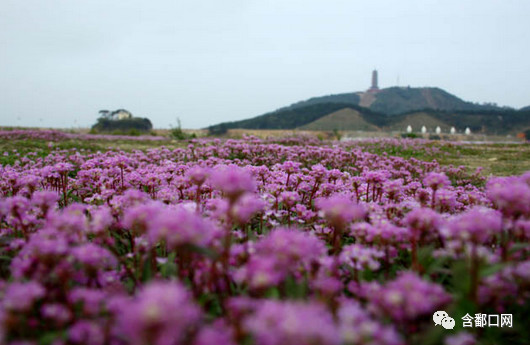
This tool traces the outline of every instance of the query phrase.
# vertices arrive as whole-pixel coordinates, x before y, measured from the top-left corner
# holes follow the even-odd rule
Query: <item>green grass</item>
[[[0,165],[11,165],[21,158],[34,151],[37,157],[45,157],[55,150],[70,150],[74,149],[89,152],[105,151],[111,147],[116,150],[131,151],[136,149],[145,150],[152,148],[159,147],[163,145],[170,147],[178,147],[185,144],[172,141],[150,141],[118,140],[113,141],[105,140],[68,140],[54,141],[50,147],[48,141],[35,139],[12,140],[4,139],[0,139]],[[3,155],[6,151],[9,155]]]
[[[488,176],[492,175],[499,176],[518,175],[530,170],[530,144],[468,144],[457,149],[457,154],[441,157],[438,161],[444,165],[452,164],[455,165],[464,165],[470,169],[474,170],[478,167],[484,167],[483,175]]]
[[[518,175],[530,170],[530,144],[500,144],[496,143],[488,144],[463,144],[459,145],[445,142],[433,142],[425,145],[425,147],[436,147],[440,149],[440,152],[432,154],[424,150],[417,150],[395,146],[383,147],[372,144],[361,144],[365,150],[377,154],[381,154],[385,152],[390,155],[402,157],[407,159],[414,158],[425,161],[431,161],[435,159],[442,165],[466,166],[469,173],[473,172],[479,167],[483,167],[483,175],[488,176],[492,175],[499,176]]]

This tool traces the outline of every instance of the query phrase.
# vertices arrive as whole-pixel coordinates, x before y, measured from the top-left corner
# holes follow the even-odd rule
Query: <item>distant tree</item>
[[[132,130],[139,131],[137,132],[144,133],[149,132],[152,128],[152,124],[149,119],[145,118],[136,118],[117,120],[112,120],[103,116],[98,119],[96,124],[92,126],[92,132],[112,133],[127,134]]]
[[[208,134],[211,136],[217,136],[226,134],[228,132],[229,126],[227,123],[221,123],[221,124],[213,126],[208,127]]]
[[[105,118],[109,118],[111,116],[111,112],[108,110],[100,110],[99,113],[101,117]]]
[[[401,138],[406,138],[415,139],[419,137],[416,133],[402,133],[401,136]]]

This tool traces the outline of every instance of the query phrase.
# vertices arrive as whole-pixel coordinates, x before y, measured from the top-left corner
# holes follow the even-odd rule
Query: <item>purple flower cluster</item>
[[[265,301],[257,306],[255,312],[244,320],[244,326],[254,337],[257,345],[273,345],[292,344],[309,345],[313,344],[332,345],[339,345],[341,340],[333,320],[332,314],[321,304],[313,303]]]
[[[116,306],[117,312],[117,330],[118,336],[128,340],[128,343],[140,345],[146,344],[169,345],[186,343],[190,333],[201,317],[201,311],[193,302],[189,292],[178,282],[158,282],[154,281],[145,286],[133,300],[123,299],[118,301]]]
[[[459,310],[468,305],[479,310],[519,313],[523,324],[530,291],[530,174],[484,180],[464,168],[377,153],[383,150],[420,150],[439,154],[440,147],[423,140],[374,140],[328,144],[305,138],[266,140],[249,137],[239,140],[194,140],[187,146],[163,146],[146,150],[88,152],[79,149],[53,150],[46,156],[36,154],[18,155],[15,164],[0,166],[0,344],[154,344],[159,345],[312,344],[393,345],[428,342],[451,344],[473,344],[483,334],[432,332],[431,314],[438,310]],[[84,139],[57,132],[13,133],[15,139],[49,140]]]
[[[19,139],[27,139],[51,141],[58,141],[70,139],[81,140],[107,140],[111,141],[116,140],[145,141],[159,141],[168,140],[167,138],[159,136],[139,136],[117,135],[107,135],[85,134],[78,134],[65,132],[58,130],[30,130],[25,129],[21,130],[0,130],[0,138],[12,140]]]
[[[366,297],[372,302],[372,306],[378,314],[390,316],[395,322],[409,322],[413,321],[419,317],[433,313],[437,310],[444,307],[451,301],[451,297],[440,285],[423,280],[417,274],[410,272],[403,272],[394,280],[389,282],[382,286],[373,285],[366,293]]]

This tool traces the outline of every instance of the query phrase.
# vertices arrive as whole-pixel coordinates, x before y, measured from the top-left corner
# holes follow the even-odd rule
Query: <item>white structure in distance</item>
[[[454,126],[452,128],[451,126],[450,133],[451,134],[455,134],[456,132],[456,130]]]
[[[440,126],[437,126],[435,130],[436,135],[437,134],[441,134],[441,130]]]
[[[408,133],[412,133],[412,128],[409,124],[406,129],[407,134]]]
[[[421,131],[422,135],[423,134],[427,133],[427,130],[425,126],[422,126]]]
[[[133,117],[132,113],[124,109],[119,109],[114,111],[104,110],[100,110],[99,113],[102,117],[112,120],[117,120],[132,119]]]
[[[465,132],[466,135],[470,135],[471,133],[471,131],[469,127],[466,127]]]

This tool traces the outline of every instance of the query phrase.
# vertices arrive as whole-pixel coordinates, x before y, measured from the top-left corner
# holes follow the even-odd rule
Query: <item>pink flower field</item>
[[[370,147],[385,148],[385,153],[372,153],[363,142],[325,142],[308,138],[265,140],[249,137],[239,140],[202,139],[176,144],[155,136],[160,145],[141,150],[53,148],[43,152],[3,152],[7,162],[0,167],[0,344],[173,345],[183,344],[248,345],[356,345],[445,344],[530,344],[530,172],[510,177],[485,177],[462,166],[441,165],[434,159],[403,158],[386,152],[400,149],[435,154],[441,149],[424,140],[388,139],[370,140]],[[1,132],[2,140],[91,141],[98,136],[61,136],[54,132]],[[512,323],[481,325],[475,322],[475,315],[512,315]],[[454,328],[433,322],[433,313],[444,310],[454,321]],[[464,322],[466,314],[474,318],[470,328]]]

